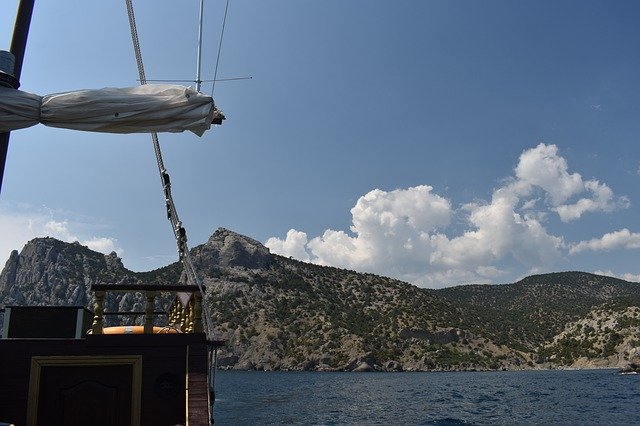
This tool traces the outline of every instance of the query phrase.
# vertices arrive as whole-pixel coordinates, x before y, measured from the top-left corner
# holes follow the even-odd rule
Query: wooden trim
[[[92,334],[102,334],[102,331],[104,323],[103,319],[104,305],[104,301],[105,291],[94,291],[94,316],[92,326]]]
[[[186,346],[185,369],[185,422],[185,426],[189,426],[189,345]]]
[[[206,382],[207,390],[207,398],[209,422],[211,423],[213,416],[213,407],[211,399],[212,395],[214,399],[215,404],[215,376],[212,376],[212,367],[215,375],[215,368],[217,368],[217,347],[213,348],[214,354],[214,360],[212,366],[211,351],[213,349],[207,348],[207,357],[206,361],[207,371],[207,384]]]
[[[83,308],[78,308],[76,318],[76,323],[75,338],[78,339],[83,337],[83,326],[84,312]]]
[[[2,338],[4,339],[8,338],[9,327],[10,323],[11,311],[11,307],[5,307],[4,311],[3,326]]]
[[[207,348],[202,346],[188,345],[187,357],[188,361],[187,366],[188,370],[187,377],[188,398],[187,419],[190,425],[211,425],[212,421],[211,417],[210,394],[208,384],[208,359]]]
[[[146,303],[145,307],[144,328],[144,333],[153,333],[153,319],[154,306],[156,295],[156,291],[146,291],[145,294]]]
[[[133,370],[132,385],[132,405],[131,422],[132,426],[140,426],[142,378],[142,355],[127,355],[119,356],[115,355],[112,356],[32,356],[31,363],[27,415],[27,425],[32,426],[37,425],[38,399],[40,388],[40,379],[42,367],[53,366],[98,366],[131,365]]]
[[[109,284],[91,284],[91,290],[96,291],[118,292],[129,291],[149,291],[172,292],[185,292],[190,293],[199,292],[199,287],[195,285],[158,285],[136,284],[131,285]]]

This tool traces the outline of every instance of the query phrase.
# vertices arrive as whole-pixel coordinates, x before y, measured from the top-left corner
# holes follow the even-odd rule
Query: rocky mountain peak
[[[117,254],[114,250],[109,254],[104,256],[107,267],[114,270],[124,269],[124,264],[123,266],[122,260]]]
[[[7,261],[0,277],[3,277],[5,281],[11,282],[15,281],[16,274],[19,264],[19,254],[17,250],[13,250],[10,255]]]
[[[0,300],[7,305],[14,304],[87,305],[87,292],[90,285],[100,276],[100,282],[118,282],[127,272],[115,253],[106,256],[76,242],[71,244],[52,238],[34,238],[26,244],[20,253],[13,251],[0,276]]]
[[[202,248],[209,257],[221,267],[245,267],[251,269],[264,269],[269,267],[271,260],[270,250],[258,241],[234,232],[224,228],[218,228]]]

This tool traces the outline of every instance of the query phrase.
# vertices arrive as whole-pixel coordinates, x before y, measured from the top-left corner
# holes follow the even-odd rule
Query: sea
[[[215,425],[480,425],[640,425],[640,375],[618,375],[615,370],[591,370],[555,371],[480,372],[343,373],[333,372],[252,372],[220,371],[216,373],[216,395],[214,407]]]

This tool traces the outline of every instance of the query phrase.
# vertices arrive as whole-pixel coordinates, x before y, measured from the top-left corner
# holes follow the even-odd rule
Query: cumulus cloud
[[[273,252],[283,256],[292,257],[302,261],[309,261],[310,257],[305,248],[308,241],[306,233],[297,231],[291,228],[287,233],[286,238],[283,240],[276,238],[269,238],[264,245],[269,248]]]
[[[583,191],[584,186],[581,176],[577,173],[569,174],[566,160],[558,155],[558,148],[554,145],[547,145],[541,142],[537,147],[528,150],[522,153],[519,159],[519,163],[515,169],[516,177],[521,181],[542,188],[549,196],[553,205],[556,206],[560,205],[573,196]]]
[[[52,237],[68,242],[77,241],[93,250],[105,253],[116,251],[120,256],[124,252],[117,244],[117,240],[111,237],[97,236],[84,236],[75,229],[84,227],[70,220],[57,218],[53,212],[42,209],[28,209],[22,208],[12,211],[4,210],[0,211],[0,250],[0,262],[3,266],[12,250],[20,250],[30,240],[37,237]]]
[[[454,282],[486,282],[504,273],[494,263],[511,255],[527,266],[534,266],[543,262],[554,262],[563,239],[549,235],[535,218],[514,212],[519,200],[514,194],[513,187],[502,188],[495,191],[491,202],[486,204],[467,204],[462,208],[472,229],[457,237],[449,238],[444,232],[456,212],[448,199],[433,193],[433,188],[428,185],[388,191],[377,189],[362,196],[351,210],[352,217],[351,236],[343,231],[329,230],[307,242],[307,234],[291,229],[285,239],[271,238],[265,243],[273,252],[287,256],[299,253],[298,259],[308,259],[316,263],[389,275],[427,286],[440,286]]]
[[[562,245],[562,239],[548,234],[544,228],[535,218],[515,212],[515,204],[517,199],[498,190],[494,195],[492,202],[488,205],[478,206],[470,215],[469,222],[476,228],[450,240],[443,236],[438,237],[437,251],[431,259],[433,264],[441,263],[450,266],[461,268],[465,265],[486,265],[504,259],[507,255],[511,255],[523,265],[530,266],[547,263],[552,263],[561,256],[558,250]]]
[[[576,220],[588,212],[609,212],[629,205],[625,197],[617,197],[607,185],[596,180],[584,180],[579,173],[570,172],[566,160],[558,154],[557,146],[541,144],[521,154],[513,175],[503,180],[503,184],[494,190],[490,200],[461,204],[456,209],[452,201],[434,192],[433,186],[424,185],[387,191],[375,189],[360,197],[351,211],[352,223],[349,231],[327,229],[321,235],[309,239],[306,233],[291,229],[283,240],[273,236],[265,243],[273,252],[320,264],[382,274],[409,281],[422,286],[439,287],[452,284],[489,282],[508,273],[513,266],[530,271],[541,271],[563,261],[569,247],[572,254],[582,250],[585,243],[568,246],[561,235],[553,235],[545,228],[549,213],[556,213],[561,222]],[[463,224],[464,229],[459,230],[455,225]]]
[[[313,238],[307,242],[307,234],[291,229],[283,240],[272,236],[266,243],[272,252],[288,256],[299,252],[299,259],[308,259],[316,263],[351,269],[365,270],[405,277],[420,275],[432,249],[432,245],[429,236],[450,224],[453,212],[450,201],[432,192],[433,187],[424,185],[393,191],[373,190],[358,199],[357,203],[351,210],[352,218],[351,235],[345,232],[328,229],[320,236]]]
[[[558,154],[558,146],[541,143],[536,147],[522,153],[515,171],[517,179],[521,182],[531,186],[541,188],[548,196],[553,211],[557,213],[563,223],[579,219],[584,213],[597,211],[610,212],[618,208],[626,208],[629,204],[627,197],[615,197],[612,190],[606,185],[594,179],[585,181],[579,173],[569,173],[566,160]],[[581,198],[572,203],[566,203],[578,195],[589,195]]]
[[[107,254],[115,251],[120,255],[122,254],[122,250],[117,247],[116,244],[117,241],[113,238],[103,237],[94,237],[87,240],[83,240],[81,243],[86,246],[92,250]]]
[[[584,183],[584,189],[591,194],[591,198],[582,198],[573,204],[561,205],[554,209],[558,214],[563,222],[567,222],[578,219],[586,212],[594,212],[598,211],[607,212],[611,212],[619,208],[626,208],[630,205],[627,197],[615,197],[612,190],[606,185],[601,183],[596,180],[591,180]]]
[[[423,271],[425,261],[433,249],[429,236],[450,223],[453,212],[450,201],[432,192],[433,187],[423,185],[404,189],[398,189],[393,191],[373,190],[361,197],[351,211],[352,216],[351,237],[342,231],[326,230],[322,236],[314,238],[307,245],[317,263],[353,269],[363,269],[376,272],[389,271],[395,276],[411,275]]]
[[[620,248],[629,249],[636,249],[640,248],[640,233],[633,233],[624,227],[623,229],[605,234],[600,238],[596,238],[586,241],[582,241],[576,244],[571,245],[569,251],[570,254],[576,254],[587,250],[596,251],[611,250]]]

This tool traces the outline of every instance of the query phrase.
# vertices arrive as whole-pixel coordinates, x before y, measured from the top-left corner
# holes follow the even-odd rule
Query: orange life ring
[[[116,326],[112,327],[105,327],[103,330],[103,334],[144,334],[144,326]],[[153,326],[153,334],[169,334],[182,333],[179,330],[171,327],[165,327]]]

